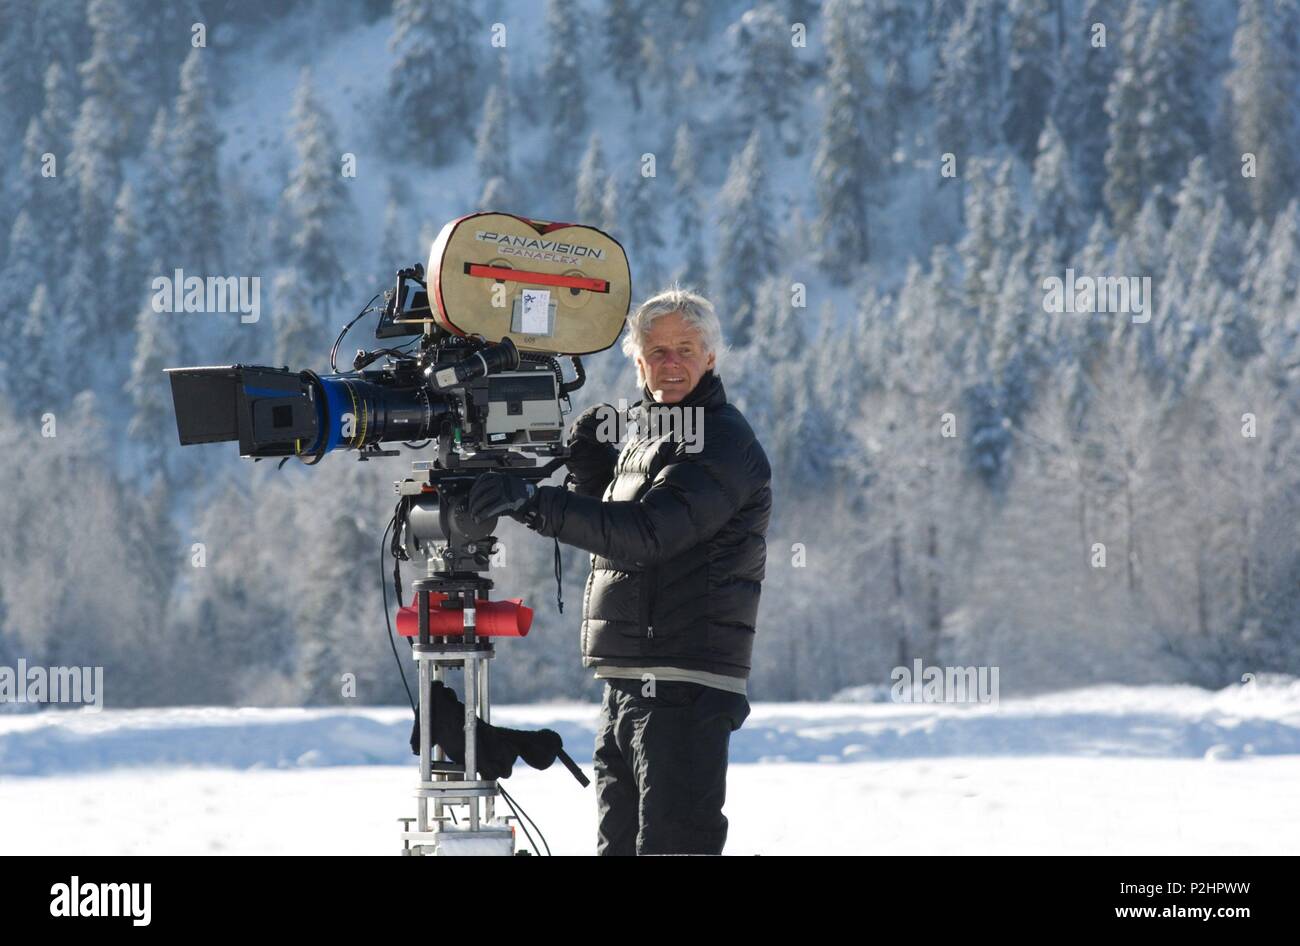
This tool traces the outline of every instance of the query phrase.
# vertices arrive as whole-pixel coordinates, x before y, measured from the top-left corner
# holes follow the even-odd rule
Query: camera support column
[[[479,576],[461,577],[440,576],[419,579],[414,583],[420,632],[412,651],[419,668],[420,784],[416,791],[418,818],[405,820],[403,855],[514,854],[514,831],[508,823],[496,817],[494,801],[500,789],[495,781],[478,778],[477,719],[491,720],[488,693],[488,661],[495,655],[492,640],[477,636],[475,602],[491,583]],[[464,707],[465,758],[463,767],[442,759],[442,749],[434,744],[430,682],[442,678],[445,668],[463,669],[465,694]],[[462,634],[460,639],[431,635],[428,606],[432,590],[448,594],[448,604],[462,604]],[[464,806],[468,819],[463,822],[452,820],[453,809]],[[429,816],[428,803],[434,801],[433,817]],[[410,821],[418,822],[412,831]]]

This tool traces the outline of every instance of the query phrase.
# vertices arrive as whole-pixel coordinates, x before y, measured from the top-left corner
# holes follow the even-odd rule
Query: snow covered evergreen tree
[[[997,139],[997,118],[994,110],[988,107],[989,100],[1000,101],[1003,69],[990,40],[997,27],[991,0],[970,0],[963,18],[951,26],[938,53],[938,64],[930,93],[935,107],[934,139],[939,152],[956,154],[961,167],[973,155],[992,145]]]
[[[601,33],[603,37],[605,62],[614,80],[627,88],[635,111],[640,112],[642,107],[641,79],[644,66],[643,51],[646,34],[645,9],[641,0],[611,0],[603,9]]]
[[[462,142],[472,141],[468,130],[473,128],[473,116],[479,97],[480,51],[482,27],[474,4],[463,0],[450,0],[433,4],[417,0],[395,0],[393,11],[394,31],[388,46],[394,57],[390,68],[388,94],[394,110],[395,126],[405,131],[408,146],[433,167],[443,166],[459,153]]]
[[[114,219],[110,233],[110,242],[105,255],[106,269],[101,306],[105,308],[106,349],[117,354],[130,348],[121,342],[129,340],[135,324],[135,315],[141,304],[150,294],[150,284],[147,275],[147,264],[141,255],[142,245],[141,224],[132,187],[129,182],[124,184],[114,204]]]
[[[634,281],[648,290],[659,287],[662,280],[661,262],[664,244],[660,228],[660,207],[668,205],[667,195],[668,189],[658,178],[644,175],[637,170],[627,188],[620,213],[621,226],[619,231],[610,231],[625,244],[630,261],[634,261]]]
[[[1143,3],[1131,2],[1123,20],[1119,64],[1114,72],[1108,92],[1105,107],[1109,119],[1108,142],[1104,157],[1106,180],[1103,190],[1105,202],[1114,228],[1120,230],[1126,229],[1140,208],[1146,191],[1146,183],[1140,150],[1143,136],[1143,110],[1146,104],[1142,51],[1148,24]]]
[[[767,177],[762,129],[756,128],[741,151],[733,157],[719,197],[718,262],[711,286],[717,297],[719,314],[730,338],[738,345],[747,344],[753,315],[754,294],[761,281],[775,270],[777,263],[777,250],[771,225],[771,198]]]
[[[583,16],[574,0],[547,0],[546,15],[547,55],[542,76],[550,106],[548,123],[547,159],[554,174],[564,176],[571,175],[578,143],[587,130],[588,122],[585,58],[586,40],[581,26]]]
[[[73,354],[65,344],[46,284],[39,283],[26,310],[26,319],[17,337],[17,343],[11,351],[12,361],[8,380],[12,395],[31,405],[39,405],[44,411],[61,407],[66,396],[65,386],[61,382],[61,373],[66,370],[67,358]]]
[[[172,172],[174,211],[178,224],[175,234],[179,264],[205,274],[214,272],[222,259],[223,198],[218,171],[218,155],[223,136],[219,131],[212,105],[205,57],[212,55],[208,50],[195,48],[186,58],[180,74],[180,92],[174,109],[175,123],[172,144]]]
[[[578,169],[575,190],[574,212],[578,222],[601,220],[602,204],[607,184],[608,175],[605,169],[600,136],[593,131]]]
[[[33,15],[35,4],[29,0],[0,0],[0,100],[14,129],[20,130],[26,127],[31,117],[39,111],[42,77],[40,60],[31,55],[31,50],[37,48]]]
[[[1038,157],[1034,164],[1032,188],[1035,206],[1032,228],[1037,238],[1044,239],[1054,236],[1058,238],[1062,253],[1068,255],[1081,240],[1084,220],[1083,200],[1076,185],[1073,170],[1065,144],[1050,117],[1045,124],[1037,150]]]
[[[736,79],[735,105],[739,131],[746,132],[760,126],[770,129],[772,141],[779,142],[789,155],[796,153],[802,148],[794,122],[800,106],[800,72],[791,39],[791,25],[773,2],[765,0],[745,12],[728,31],[738,60]]]
[[[143,445],[146,459],[151,469],[165,475],[169,456],[173,453],[174,413],[165,368],[176,367],[179,353],[174,336],[173,314],[155,312],[150,304],[137,307],[134,337],[135,349],[126,390],[132,408],[127,430],[128,436]]]
[[[100,253],[112,221],[112,205],[120,187],[122,158],[126,155],[133,131],[133,112],[126,72],[137,48],[122,0],[90,0],[87,13],[92,33],[91,55],[80,67],[84,96],[72,135],[69,162],[71,175],[76,179],[79,192],[79,238],[84,252]]]
[[[1010,0],[1010,53],[1006,112],[1002,122],[1003,135],[1008,143],[1026,163],[1032,164],[1037,154],[1038,144],[1053,95],[1056,50],[1049,31],[1052,10],[1049,0]]]
[[[703,233],[704,217],[699,198],[695,149],[689,125],[684,123],[679,126],[675,135],[672,159],[674,206],[677,218],[677,245],[681,261],[671,277],[682,285],[692,287],[701,292],[707,292],[709,265],[705,255]]]
[[[503,61],[498,80],[489,90],[479,122],[475,156],[480,184],[485,192],[490,185],[493,189],[492,200],[484,192],[479,202],[482,209],[500,209],[509,206],[512,180],[510,130],[511,114],[510,91],[508,73]]]
[[[1295,111],[1294,92],[1300,79],[1297,69],[1297,52],[1283,44],[1288,33],[1283,14],[1269,0],[1242,0],[1231,49],[1232,67],[1223,82],[1230,101],[1230,128],[1238,159],[1247,153],[1255,156],[1256,176],[1242,181],[1252,212],[1269,220],[1297,193],[1296,179],[1300,172],[1300,138]],[[1288,8],[1294,18],[1296,7]],[[1291,39],[1300,38],[1292,31]]]
[[[831,0],[825,11],[828,62],[824,92],[826,98],[821,135],[813,165],[818,211],[814,226],[814,237],[821,265],[835,283],[844,284],[852,278],[854,269],[869,258],[870,248],[870,214],[867,188],[878,178],[886,157],[880,154],[879,131],[871,127],[865,103],[873,97],[870,74],[863,50],[865,46],[864,7],[858,0]]]
[[[310,287],[295,268],[290,267],[279,271],[273,282],[271,296],[275,343],[275,364],[282,365],[310,364],[316,360],[326,343],[326,324],[319,309],[314,305]]]
[[[169,274],[182,265],[178,250],[178,227],[184,223],[174,205],[176,194],[170,118],[166,108],[159,108],[153,120],[141,164],[139,179],[139,203],[141,218],[148,223],[144,229],[141,257],[151,262],[160,261],[162,271]]]
[[[31,214],[22,209],[15,218],[8,242],[9,248],[4,267],[0,271],[0,334],[11,338],[14,330],[21,326],[21,316],[30,301],[32,288],[42,280],[44,247],[41,243],[39,232]]]
[[[1141,132],[1138,137],[1138,155],[1144,187],[1160,187],[1163,195],[1162,209],[1167,217],[1172,211],[1171,201],[1192,159],[1207,152],[1209,145],[1209,96],[1204,76],[1208,56],[1207,45],[1195,0],[1169,0],[1158,5],[1150,20],[1149,35],[1141,38]]]
[[[619,190],[615,177],[611,174],[605,177],[605,184],[600,203],[599,227],[606,232],[613,234],[619,232],[621,212]]]
[[[346,224],[352,213],[352,206],[341,171],[342,152],[337,143],[338,136],[333,121],[315,96],[310,72],[304,69],[295,94],[293,113],[293,135],[298,161],[282,197],[292,224],[289,240],[293,264],[305,288],[305,300],[311,304],[319,318],[328,321],[334,304],[342,295],[344,289]]]
[[[1070,153],[1085,210],[1090,217],[1103,208],[1103,189],[1106,179],[1105,157],[1110,118],[1105,106],[1119,50],[1111,42],[1119,23],[1113,12],[1113,0],[1086,0],[1081,20],[1074,21],[1065,36],[1063,75],[1058,86],[1052,111],[1055,123]]]

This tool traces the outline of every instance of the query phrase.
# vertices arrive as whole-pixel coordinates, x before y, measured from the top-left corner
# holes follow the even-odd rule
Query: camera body
[[[436,440],[440,468],[449,469],[470,458],[475,466],[517,466],[520,454],[563,456],[563,417],[571,408],[568,395],[586,380],[579,356],[610,347],[623,329],[630,299],[630,273],[622,246],[598,229],[494,213],[471,214],[448,223],[433,244],[428,273],[419,263],[398,273],[395,287],[385,293],[375,338],[412,338],[406,346],[357,352],[352,371],[327,374],[256,365],[168,368],[181,444],[238,441],[241,457],[294,457],[312,465],[334,449],[358,450],[362,457],[393,454],[383,443],[422,446]],[[564,380],[558,355],[571,356],[575,379]],[[388,359],[380,368],[367,368],[382,357]]]

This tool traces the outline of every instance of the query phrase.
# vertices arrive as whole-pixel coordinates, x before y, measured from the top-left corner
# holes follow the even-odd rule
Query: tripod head
[[[477,522],[469,513],[467,498],[474,481],[484,472],[506,470],[533,483],[544,480],[565,462],[563,456],[540,466],[517,454],[508,453],[499,458],[468,461],[451,469],[439,468],[435,461],[415,461],[411,476],[395,484],[399,498],[396,514],[395,548],[400,547],[406,561],[419,556],[426,560],[426,574],[431,577],[488,571],[497,539],[492,533],[499,522],[497,517]]]

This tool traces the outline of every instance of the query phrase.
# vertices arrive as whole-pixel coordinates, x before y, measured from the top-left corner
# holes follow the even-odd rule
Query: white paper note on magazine
[[[521,329],[524,334],[547,334],[549,323],[549,290],[523,289],[522,294],[521,317]]]

